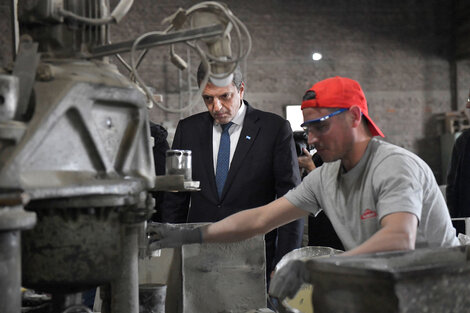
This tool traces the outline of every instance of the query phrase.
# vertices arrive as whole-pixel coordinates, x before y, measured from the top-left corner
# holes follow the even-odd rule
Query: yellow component
[[[304,283],[296,294],[293,299],[286,298],[284,302],[292,308],[293,308],[303,313],[313,313],[314,311],[312,301],[313,289],[313,285]]]

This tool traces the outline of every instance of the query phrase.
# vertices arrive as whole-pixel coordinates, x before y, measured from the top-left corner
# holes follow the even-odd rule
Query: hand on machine
[[[292,299],[296,294],[300,288],[303,283],[310,281],[310,274],[308,270],[304,261],[298,260],[292,260],[277,270],[271,280],[269,290],[269,294],[281,302],[287,297]]]
[[[189,229],[180,225],[173,224],[157,223],[149,223],[147,227],[148,248],[149,252],[164,248],[175,248],[180,247],[185,244],[202,243],[202,235],[200,227],[194,228]]]

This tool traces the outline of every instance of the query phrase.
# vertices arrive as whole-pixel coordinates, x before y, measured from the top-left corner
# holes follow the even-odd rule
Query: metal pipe
[[[20,312],[21,306],[21,294],[20,290],[21,284],[21,230],[32,228],[36,222],[36,214],[24,211],[22,203],[29,201],[23,195],[17,194],[0,194],[0,265],[0,312]]]
[[[17,10],[18,4],[18,0],[12,0],[11,5],[11,15],[12,35],[12,52],[13,60],[15,60],[18,49],[19,43],[19,31],[18,18],[17,14],[18,14]]]
[[[133,0],[121,0],[119,3],[112,12],[111,15],[111,17],[117,22],[115,23],[119,23],[122,19],[128,12],[132,6],[133,4]]]
[[[111,284],[111,313],[139,313],[138,286],[138,237],[140,224],[133,224],[131,225],[123,225],[121,232],[121,242],[122,246],[121,259],[118,276]]]
[[[0,261],[1,268],[4,269],[0,275],[0,295],[2,295],[2,301],[0,301],[0,312],[18,312],[21,308],[21,295],[20,291],[21,283],[21,263],[20,240],[20,231],[11,231],[3,232],[0,232],[0,243],[2,258]]]
[[[224,31],[223,26],[219,24],[220,25],[215,25],[188,30],[169,33],[149,36],[141,41],[136,48],[141,49],[148,48],[175,43],[221,35]],[[134,40],[128,41],[99,46],[92,48],[91,55],[90,57],[93,58],[111,55],[118,53],[128,52],[131,50]]]

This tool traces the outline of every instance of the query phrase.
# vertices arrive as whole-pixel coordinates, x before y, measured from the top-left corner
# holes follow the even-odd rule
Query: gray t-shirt
[[[365,153],[358,164],[346,174],[338,161],[324,164],[304,178],[301,184],[287,193],[285,197],[293,204],[302,209],[316,214],[322,209],[329,218],[344,246],[348,250],[356,247],[368,239],[380,229],[380,220],[386,215],[397,212],[408,212],[416,215],[419,221],[416,243],[416,247],[454,246],[459,244],[445,201],[432,172],[428,165],[416,155],[404,149],[389,143],[373,138],[369,143]]]

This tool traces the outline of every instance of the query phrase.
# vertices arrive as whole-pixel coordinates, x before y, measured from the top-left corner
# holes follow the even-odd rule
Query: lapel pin
[[[247,134],[246,138],[247,140],[251,140],[251,136],[248,136]]]

